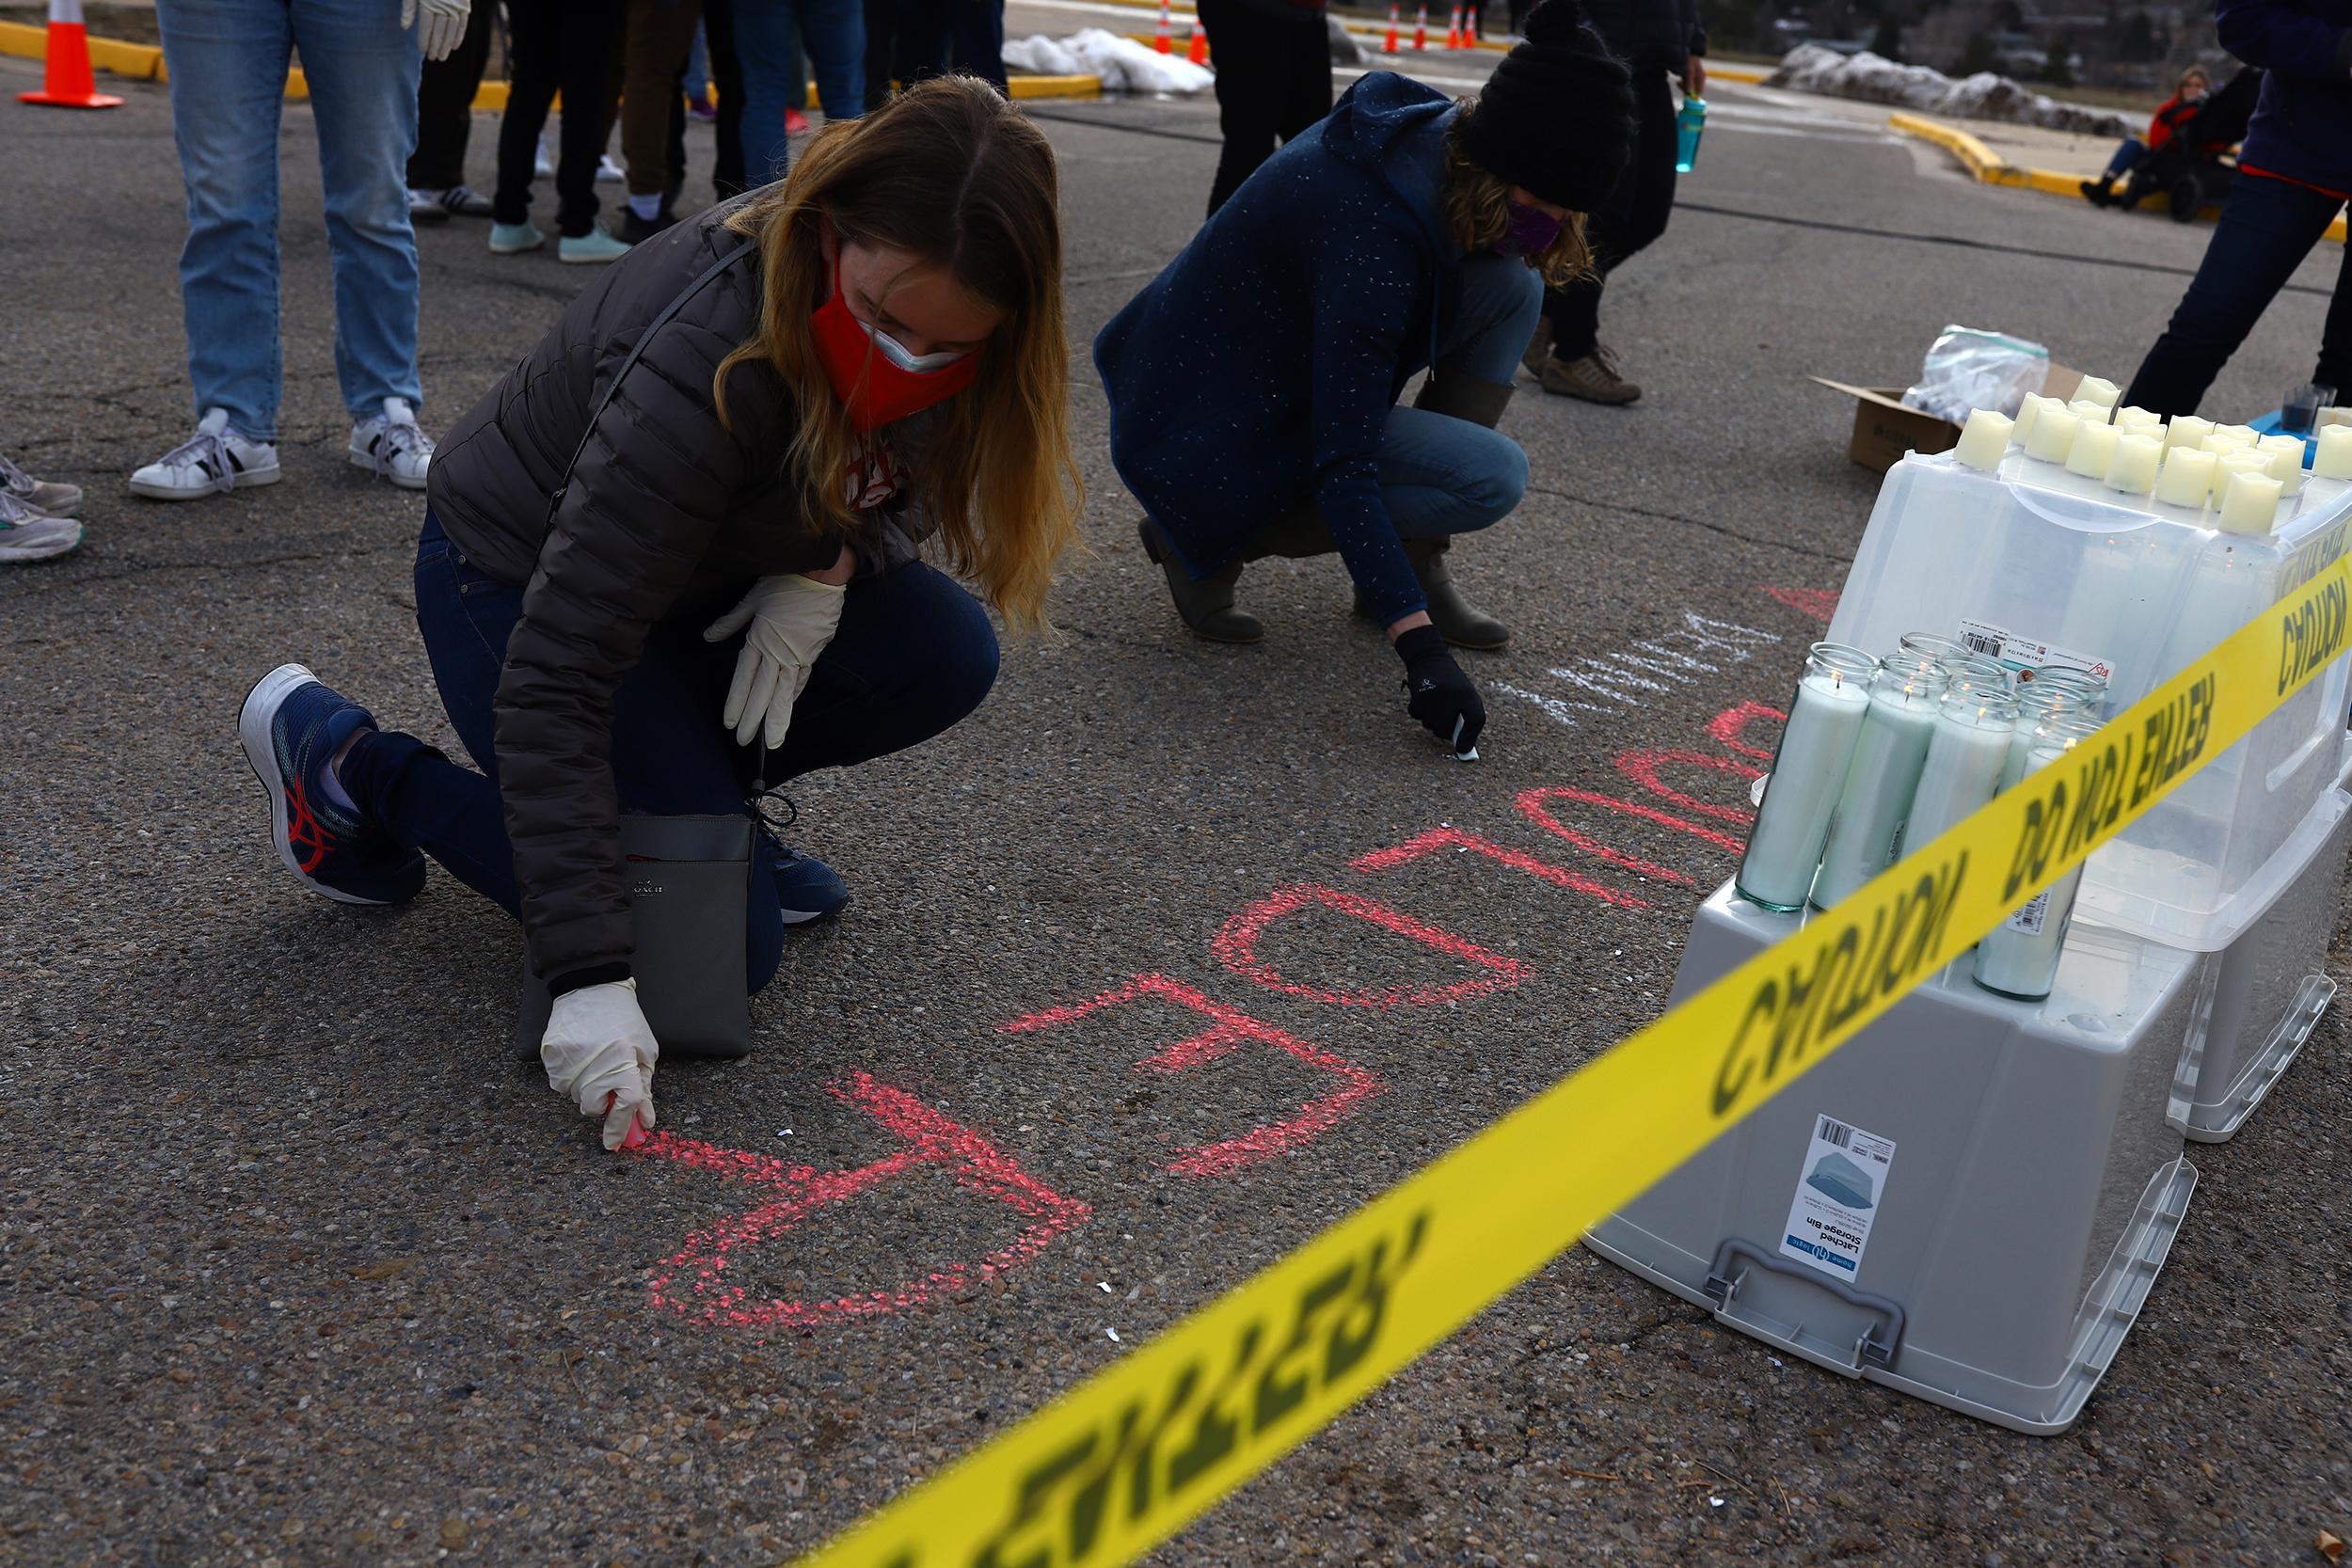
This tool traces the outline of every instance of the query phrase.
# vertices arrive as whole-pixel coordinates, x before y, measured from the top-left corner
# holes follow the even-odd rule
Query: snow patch
[[[1765,86],[1879,103],[1932,114],[2028,125],[2088,135],[2122,136],[2131,127],[2122,115],[2053,100],[1996,72],[1979,72],[1957,81],[1929,68],[1898,64],[1866,51],[1848,56],[1815,45],[1801,45],[1788,54]]]
[[[1008,70],[1044,75],[1096,75],[1105,92],[1194,95],[1209,88],[1215,80],[1211,71],[1174,55],[1161,55],[1148,45],[1094,27],[1059,40],[1036,34],[1025,40],[1008,40],[1001,55]]]

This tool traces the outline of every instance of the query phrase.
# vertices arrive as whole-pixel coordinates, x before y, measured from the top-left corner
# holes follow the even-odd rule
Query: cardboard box
[[[1857,401],[1849,454],[1851,461],[1876,473],[1885,473],[1910,450],[1930,455],[1953,449],[1961,433],[1960,425],[1901,404],[1904,388],[1863,388],[1813,375],[1816,384],[1851,395]],[[2084,378],[2083,373],[2051,361],[2041,393],[2070,400]]]

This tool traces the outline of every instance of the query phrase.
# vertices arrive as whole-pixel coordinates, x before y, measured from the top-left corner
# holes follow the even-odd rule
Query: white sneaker
[[[549,154],[547,137],[543,133],[536,142],[534,164],[534,178],[552,178],[555,173],[555,167]]]
[[[195,499],[238,488],[272,484],[282,476],[275,445],[251,440],[230,425],[227,411],[216,407],[206,411],[193,437],[131,475],[128,487],[138,496],[166,500]]]
[[[595,178],[596,182],[617,183],[627,182],[626,169],[608,153],[601,156],[597,171]]]
[[[425,489],[434,444],[416,422],[413,407],[403,398],[387,398],[380,416],[356,422],[348,441],[348,462],[384,476],[397,486],[416,490]]]
[[[14,563],[44,560],[62,555],[77,547],[84,538],[84,525],[70,518],[51,516],[0,490],[0,562]]]

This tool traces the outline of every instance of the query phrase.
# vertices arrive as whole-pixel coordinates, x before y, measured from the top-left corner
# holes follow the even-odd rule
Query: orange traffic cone
[[[120,106],[122,98],[96,93],[80,0],[50,0],[46,42],[46,64],[43,89],[18,94],[21,103],[42,105],[94,109]]]
[[[1166,55],[1172,53],[1169,0],[1160,0],[1157,33],[1155,43],[1156,52]]]
[[[1450,51],[1456,51],[1464,47],[1461,24],[1462,7],[1457,3],[1453,6],[1450,11],[1448,31],[1444,47]]]
[[[1427,45],[1427,0],[1420,0],[1412,47],[1417,52],[1425,52]]]
[[[1192,27],[1186,57],[1193,66],[1204,66],[1208,59],[1208,42],[1204,27],[1196,17]]]
[[[1388,25],[1382,53],[1395,55],[1399,51],[1399,29],[1400,22],[1399,0],[1391,0]]]

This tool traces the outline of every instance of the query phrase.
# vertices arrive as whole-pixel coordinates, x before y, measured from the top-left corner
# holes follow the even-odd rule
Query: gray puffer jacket
[[[728,266],[661,327],[607,404],[566,483],[562,476],[598,401],[639,336],[688,285],[745,238],[723,227],[732,203],[675,227],[611,265],[573,301],[556,326],[446,436],[430,466],[429,502],[450,538],[479,569],[524,590],[493,709],[500,777],[532,971],[545,977],[624,975],[634,948],[610,755],[614,691],[658,621],[712,619],[760,576],[825,569],[837,559],[841,536],[803,514],[798,478],[784,464],[797,412],[783,382],[763,361],[738,365],[727,383],[731,430],[718,420],[711,389],[718,362],[756,331],[763,273],[755,248]],[[905,512],[867,514],[850,542],[866,575],[912,560],[920,522]],[[920,436],[918,418],[891,431],[902,468]]]
[[[1697,0],[1581,0],[1580,10],[1614,54],[1629,66],[1681,71],[1689,55],[1707,54],[1707,35],[1699,20]]]

